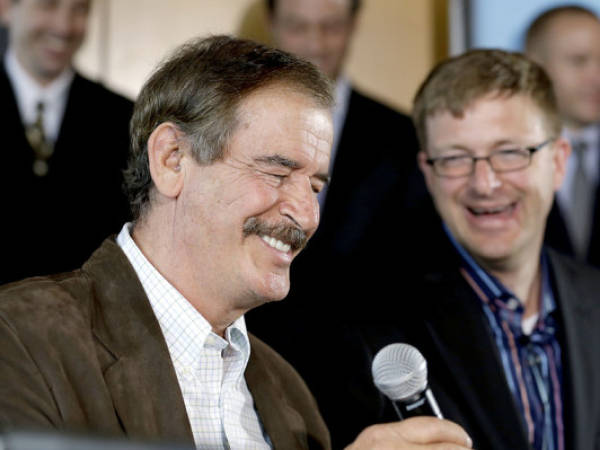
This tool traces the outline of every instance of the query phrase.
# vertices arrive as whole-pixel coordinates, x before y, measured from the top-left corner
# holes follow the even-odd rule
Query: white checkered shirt
[[[224,339],[213,332],[209,323],[156,269],[145,257],[130,236],[130,224],[125,224],[117,238],[117,242],[131,263],[140,280],[163,332],[183,396],[197,449],[270,449],[263,431],[244,377],[244,372],[250,356],[250,345],[243,316],[227,328]]]

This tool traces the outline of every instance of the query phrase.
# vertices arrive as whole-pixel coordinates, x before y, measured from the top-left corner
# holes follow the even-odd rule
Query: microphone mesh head
[[[375,385],[382,393],[392,400],[402,400],[413,397],[426,389],[427,385],[427,367],[426,360],[416,348],[410,345],[401,343],[395,343],[387,346],[380,350],[375,357],[372,364],[372,373]]]

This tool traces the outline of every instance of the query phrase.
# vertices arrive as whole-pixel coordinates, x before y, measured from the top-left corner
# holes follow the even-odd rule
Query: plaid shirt
[[[213,332],[210,324],[154,267],[145,257],[130,236],[130,224],[125,224],[117,238],[117,242],[128,258],[137,274],[150,302],[166,341],[180,387],[197,449],[269,449],[269,438],[265,435],[244,377],[244,373],[250,356],[250,345],[243,315],[227,328],[224,339]]]

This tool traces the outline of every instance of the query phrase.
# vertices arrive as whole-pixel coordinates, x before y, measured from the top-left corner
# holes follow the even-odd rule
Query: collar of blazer
[[[128,436],[155,436],[160,439],[169,439],[179,441],[192,441],[193,437],[182,396],[165,340],[142,286],[129,262],[113,239],[107,239],[84,266],[82,270],[89,278],[94,300],[92,319],[92,330],[97,342],[98,358],[117,413]],[[275,448],[307,448],[307,428],[301,414],[289,405],[286,386],[281,386],[280,381],[270,363],[272,350],[250,335],[252,353],[246,370],[245,377],[263,425]]]

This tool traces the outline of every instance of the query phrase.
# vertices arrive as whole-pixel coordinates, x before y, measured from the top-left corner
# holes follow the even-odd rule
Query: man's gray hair
[[[130,126],[131,148],[129,164],[124,174],[125,184],[134,221],[143,216],[151,203],[153,184],[150,174],[147,150],[147,143],[151,134],[161,123],[172,122],[183,132],[191,147],[193,156],[199,164],[210,164],[222,158],[228,142],[236,128],[238,107],[247,96],[258,89],[274,83],[280,83],[313,99],[318,106],[329,109],[333,104],[332,86],[329,80],[312,64],[283,51],[274,49],[252,41],[223,36],[215,36],[189,41],[177,49],[159,66],[144,85],[136,102]]]

